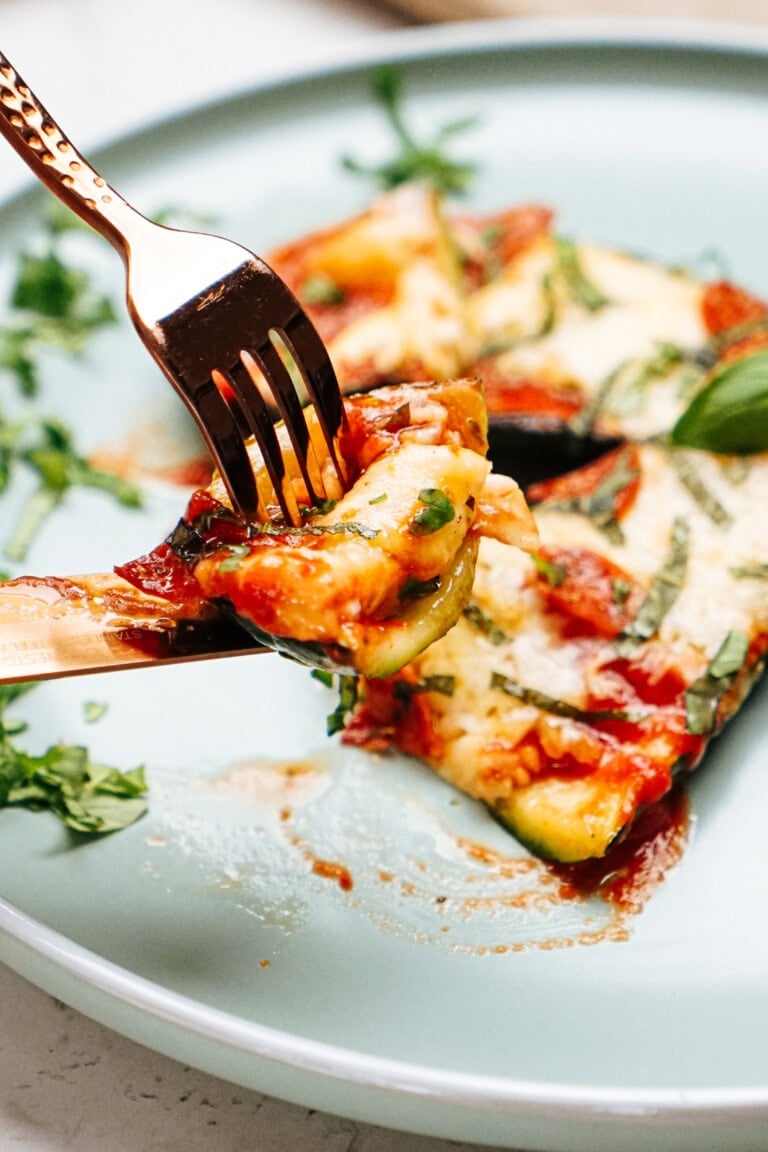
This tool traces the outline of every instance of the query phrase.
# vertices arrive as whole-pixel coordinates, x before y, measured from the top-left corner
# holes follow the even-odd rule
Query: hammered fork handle
[[[131,233],[150,223],[108,184],[106,180],[86,161],[47,111],[4,54],[0,50],[0,132],[49,190],[83,220],[108,240],[125,259]]]

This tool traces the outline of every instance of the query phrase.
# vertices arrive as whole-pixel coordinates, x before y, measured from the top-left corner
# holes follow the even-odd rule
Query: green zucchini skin
[[[565,779],[561,777],[546,777],[518,790],[491,810],[499,823],[535,855],[557,863],[576,863],[589,858],[602,857],[622,834],[634,815],[628,789],[609,789],[588,777],[577,779]]]
[[[435,591],[409,602],[398,616],[378,624],[367,626],[361,647],[354,652],[342,647],[286,639],[264,631],[246,617],[237,614],[230,601],[223,599],[215,601],[218,610],[235,621],[256,640],[289,658],[307,666],[333,672],[376,678],[387,677],[395,673],[453,626],[470,600],[478,548],[478,541],[470,538],[461,545],[450,569],[442,577]]]

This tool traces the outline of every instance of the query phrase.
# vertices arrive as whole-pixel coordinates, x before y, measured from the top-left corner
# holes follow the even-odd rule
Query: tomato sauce
[[[657,802],[639,814],[622,840],[612,847],[603,858],[567,865],[551,865],[551,870],[561,881],[561,897],[565,899],[597,897],[628,912],[638,912],[661,884],[672,867],[678,863],[686,847],[690,824],[690,806],[685,792],[678,786]]]

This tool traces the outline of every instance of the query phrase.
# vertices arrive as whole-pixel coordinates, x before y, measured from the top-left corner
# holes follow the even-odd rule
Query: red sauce
[[[353,878],[348,868],[341,863],[315,858],[312,864],[312,870],[314,874],[334,880],[343,891],[350,891],[353,887]]]
[[[469,289],[476,289],[489,280],[498,268],[507,265],[534,243],[550,233],[553,215],[550,209],[534,204],[519,207],[500,213],[484,216],[455,216],[452,221],[460,241],[462,231],[473,236],[475,243],[471,245],[472,250],[465,259],[463,269],[466,284]]]
[[[531,503],[548,502],[569,502],[590,496],[597,490],[602,482],[608,479],[618,466],[627,470],[628,481],[613,494],[612,514],[619,521],[630,509],[634,503],[640,486],[641,473],[638,448],[631,445],[624,445],[602,456],[577,470],[554,478],[530,485],[525,494]]]
[[[682,788],[676,787],[660,800],[639,814],[622,840],[611,848],[603,858],[569,865],[551,865],[552,872],[561,880],[561,896],[565,899],[578,899],[596,896],[627,912],[639,912],[663,881],[671,868],[678,863],[685,849],[689,833],[690,815],[688,799]]]
[[[176,555],[167,543],[162,543],[151,552],[136,559],[115,567],[115,573],[143,592],[164,598],[174,603],[180,603],[201,597],[201,589],[186,563]]]
[[[566,630],[569,635],[583,633],[611,638],[618,636],[634,617],[643,595],[641,588],[631,575],[605,557],[588,549],[579,547],[543,547],[539,551],[539,555],[553,567],[549,576],[546,570],[537,572],[538,588],[549,609],[560,613],[570,625]]]
[[[762,300],[726,280],[722,280],[708,285],[704,292],[701,303],[702,318],[708,333],[719,334],[768,315],[768,305]]]

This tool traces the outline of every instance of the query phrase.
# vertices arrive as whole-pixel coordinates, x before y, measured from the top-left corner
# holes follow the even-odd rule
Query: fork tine
[[[286,470],[281,448],[270,412],[260,392],[252,385],[246,366],[237,363],[228,373],[216,369],[211,373],[216,386],[236,422],[255,438],[279,505],[287,522],[296,526],[300,525],[301,517],[291,482]],[[234,484],[231,474],[222,473],[233,500],[246,518],[252,519],[255,513],[261,520],[269,519],[261,503],[251,461],[246,452],[250,481],[257,496],[250,507],[245,507],[240,490],[240,476]],[[234,495],[230,485],[239,489]]]
[[[272,340],[270,334],[252,353],[242,352],[241,357],[256,391],[258,391],[258,369],[260,369],[276,403],[292,443],[300,472],[306,486],[310,505],[317,505],[325,495],[319,466],[302,406],[289,370]],[[242,400],[246,405],[251,401],[243,396]]]
[[[201,386],[196,391],[193,411],[218,468],[225,481],[235,508],[247,516],[258,507],[259,496],[251,462],[237,418],[215,381],[211,380],[208,386]]]
[[[305,315],[294,313],[284,326],[275,329],[288,348],[300,372],[312,404],[316,411],[327,448],[342,488],[346,487],[346,476],[337,451],[337,438],[345,423],[343,400],[334,369],[326,348],[314,327]]]

